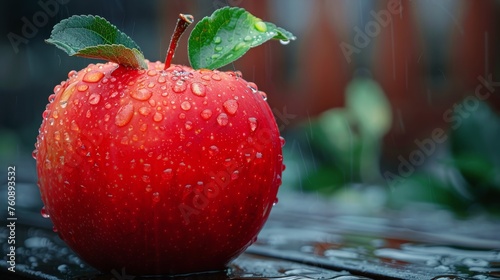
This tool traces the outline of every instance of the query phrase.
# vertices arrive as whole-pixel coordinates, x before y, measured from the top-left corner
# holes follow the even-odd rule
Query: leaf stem
[[[164,70],[168,69],[170,67],[172,58],[173,58],[175,50],[176,50],[179,38],[180,38],[188,26],[193,22],[194,18],[192,15],[186,14],[179,14],[179,18],[176,25],[174,32],[171,38],[170,43],[165,62]]]

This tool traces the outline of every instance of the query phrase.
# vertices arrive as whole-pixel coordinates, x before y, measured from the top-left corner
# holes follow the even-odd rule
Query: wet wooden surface
[[[500,279],[500,220],[485,216],[459,220],[448,212],[434,209],[416,208],[403,211],[386,211],[370,213],[341,209],[321,198],[311,196],[282,194],[279,203],[275,206],[265,227],[260,234],[257,242],[231,264],[226,272],[184,276],[175,279],[278,279],[287,280],[310,279],[336,279],[340,280],[367,279]],[[25,199],[19,199],[21,205],[17,214],[19,218],[16,230],[17,247],[16,272],[12,273],[6,270],[7,230],[4,226],[0,230],[0,240],[2,244],[2,255],[0,279],[142,279],[121,271],[114,271],[104,276],[82,262],[58,237],[51,229],[50,221],[41,218],[39,212],[38,191],[35,185],[19,183],[19,188],[24,188]]]

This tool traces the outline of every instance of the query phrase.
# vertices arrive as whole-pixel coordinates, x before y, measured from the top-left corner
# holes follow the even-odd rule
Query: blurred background
[[[329,1],[277,0],[263,1],[237,0],[101,1],[42,0],[38,1],[2,1],[0,12],[0,59],[3,65],[0,69],[0,164],[5,175],[8,165],[16,164],[18,188],[27,194],[18,200],[23,205],[41,207],[38,190],[26,187],[36,181],[35,163],[31,156],[45,106],[54,86],[67,77],[68,71],[82,69],[93,60],[71,57],[43,41],[49,37],[53,26],[61,20],[75,14],[91,14],[103,16],[135,40],[149,60],[163,60],[179,12],[192,14],[197,21],[223,6],[241,6],[266,21],[271,21],[295,34],[298,39],[283,47],[278,41],[269,42],[248,52],[244,57],[223,69],[241,71],[246,80],[255,82],[265,92],[283,136],[288,140],[283,152],[287,168],[284,174],[280,195],[290,192],[307,192],[342,206],[362,205],[362,211],[375,211],[386,208],[397,209],[414,205],[447,209],[461,217],[481,213],[500,215],[500,58],[498,53],[500,34],[500,1],[492,0],[473,1],[459,0],[335,0]],[[186,36],[182,39],[173,63],[187,64]],[[6,177],[2,174],[0,184],[5,185]]]

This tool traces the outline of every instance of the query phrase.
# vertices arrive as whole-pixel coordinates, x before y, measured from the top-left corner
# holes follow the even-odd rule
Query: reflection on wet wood
[[[174,279],[272,279],[287,280],[310,279],[334,279],[341,280],[364,279],[487,279],[500,277],[500,222],[489,217],[479,217],[466,220],[458,220],[449,213],[435,210],[411,209],[401,212],[386,212],[369,214],[342,210],[320,199],[285,195],[280,198],[280,202],[274,209],[268,222],[262,231],[257,242],[231,264],[226,272],[179,276]],[[51,225],[32,209],[21,209],[20,216],[26,217],[16,230],[18,245],[16,253],[16,274],[6,271],[5,253],[1,265],[0,279],[8,279],[141,279],[122,271],[113,271],[105,275],[99,273],[82,262],[51,230]],[[5,242],[8,233],[6,228],[1,228],[0,239]],[[1,249],[6,252],[6,242]]]

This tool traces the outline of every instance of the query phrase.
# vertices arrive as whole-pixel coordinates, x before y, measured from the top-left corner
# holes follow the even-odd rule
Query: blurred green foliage
[[[398,209],[411,205],[429,205],[450,210],[459,215],[486,212],[500,214],[500,117],[484,102],[475,99],[478,104],[475,110],[460,116],[460,124],[447,130],[448,140],[442,144],[430,160],[426,160],[424,165],[415,167],[415,171],[394,186],[389,186],[381,175],[381,150],[383,137],[389,131],[392,121],[390,105],[381,88],[372,79],[354,79],[346,89],[346,107],[329,110],[299,127],[295,134],[300,147],[300,158],[292,150],[298,147],[289,147],[284,151],[290,156],[292,161],[302,161],[305,166],[299,166],[295,170],[305,170],[294,177],[293,184],[304,191],[312,191],[334,198],[342,198],[361,205],[369,204],[366,194],[372,187],[383,192],[383,206]]]

